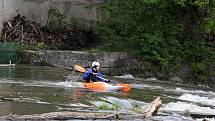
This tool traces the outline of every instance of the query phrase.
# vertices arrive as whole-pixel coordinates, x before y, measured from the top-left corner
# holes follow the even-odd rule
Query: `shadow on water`
[[[202,113],[206,111],[215,114],[214,103],[215,105],[215,92],[211,90],[202,90],[195,87],[188,87],[181,84],[176,84],[154,80],[149,81],[142,79],[138,79],[134,77],[128,79],[124,79],[120,76],[113,78],[116,82],[127,83],[131,84],[132,88],[132,91],[128,93],[118,91],[106,92],[94,92],[84,89],[79,86],[81,82],[81,74],[58,68],[52,67],[30,66],[21,66],[0,68],[0,97],[7,100],[0,100],[0,116],[5,116],[10,114],[10,113],[23,115],[26,114],[36,114],[59,111],[110,111],[114,112],[116,110],[136,113],[144,110],[148,104],[158,96],[162,98],[163,105],[159,111],[159,116],[154,118],[164,119],[168,120],[172,118],[172,120],[178,119],[182,120],[185,112],[195,112]],[[168,114],[168,116],[161,117],[163,114]]]

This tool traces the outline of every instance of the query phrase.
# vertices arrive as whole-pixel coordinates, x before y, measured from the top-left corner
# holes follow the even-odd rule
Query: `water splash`
[[[79,82],[65,81],[63,82],[59,82],[55,83],[56,86],[65,87],[82,87],[81,84],[83,83]]]
[[[132,88],[141,89],[164,89],[160,86],[157,86],[146,84],[132,84]]]
[[[173,102],[168,103],[165,105],[160,109],[159,109],[160,111],[169,112],[179,112],[184,113],[188,112],[189,114],[189,112],[199,114],[203,114],[207,113],[209,115],[215,114],[215,109],[213,109],[209,107],[202,107],[195,104],[189,103],[179,101],[175,103]]]
[[[180,114],[174,113],[172,115],[168,116],[155,116],[152,118],[156,121],[196,121],[190,117],[181,116]]]
[[[19,97],[17,98],[9,98],[12,100],[18,102],[32,103],[36,103],[37,105],[37,103],[42,104],[50,104],[50,103],[42,101],[41,100],[43,99],[36,97]]]
[[[125,74],[122,76],[114,76],[115,78],[128,79],[134,79],[135,77],[133,75],[129,74]]]
[[[215,92],[210,91],[196,90],[187,90],[180,88],[176,88],[177,93],[178,92],[182,92],[196,94],[204,94],[208,95],[215,96]]]
[[[201,119],[196,119],[196,121],[215,121],[215,118],[199,118]]]
[[[211,98],[211,99],[207,97],[202,97],[197,95],[187,94],[183,94],[183,95],[178,98],[178,99],[188,101],[199,103],[205,105],[211,106],[215,106],[215,98]]]

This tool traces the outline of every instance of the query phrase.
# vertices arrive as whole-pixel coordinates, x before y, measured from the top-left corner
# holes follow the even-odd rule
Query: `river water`
[[[161,97],[163,105],[158,112],[158,116],[153,117],[151,120],[185,121],[190,120],[203,120],[201,119],[194,119],[188,114],[195,113],[205,113],[209,115],[215,114],[215,90],[202,86],[193,87],[177,83],[178,84],[162,81],[160,81],[153,78],[149,79],[136,78],[131,75],[119,75],[111,78],[112,80],[116,80],[117,83],[129,83],[132,87],[132,91],[128,93],[118,91],[110,92],[91,92],[85,89],[78,87],[77,84],[81,83],[81,73],[70,71],[54,67],[40,66],[33,66],[19,65],[15,67],[0,67],[0,98],[7,100],[0,100],[0,117],[10,115],[11,113],[19,115],[37,114],[60,111],[90,111],[94,110],[101,111],[119,111],[132,113],[136,113],[144,109],[146,105],[159,96]],[[214,118],[209,118],[209,120],[214,120]]]

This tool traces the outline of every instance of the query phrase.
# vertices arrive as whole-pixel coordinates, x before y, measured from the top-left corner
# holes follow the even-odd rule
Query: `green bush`
[[[209,12],[214,11],[215,6],[212,6],[213,9],[209,9],[211,6],[212,1],[204,1],[196,0],[192,1],[182,0],[131,0],[113,0],[100,5],[101,15],[104,15],[102,20],[97,27],[96,32],[101,43],[108,43],[107,46],[103,46],[103,50],[119,50],[133,52],[139,56],[150,62],[160,67],[164,75],[167,75],[177,70],[180,65],[186,63],[192,68],[194,74],[204,73],[207,66],[210,62],[209,59],[214,58],[214,54],[205,46],[204,41],[204,34],[208,28],[213,28],[215,21],[214,19],[206,19],[212,17],[211,15],[205,16],[207,8]],[[204,26],[207,24],[209,26]]]

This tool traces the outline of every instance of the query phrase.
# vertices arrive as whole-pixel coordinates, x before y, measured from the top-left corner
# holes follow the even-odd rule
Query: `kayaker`
[[[83,75],[83,79],[87,82],[86,83],[99,81],[104,82],[108,82],[106,83],[110,82],[112,82],[103,78],[105,76],[99,71],[100,69],[100,63],[95,61],[93,62],[92,63],[92,67],[87,70]]]

